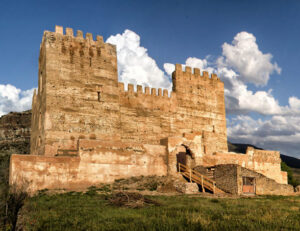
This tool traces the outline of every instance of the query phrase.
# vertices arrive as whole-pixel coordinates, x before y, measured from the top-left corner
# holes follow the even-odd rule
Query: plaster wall
[[[143,175],[145,176],[152,175],[162,176],[167,174],[167,158],[165,146],[155,145],[141,145],[134,143],[122,143],[106,142],[94,140],[80,140],[78,145],[79,149],[79,156],[59,156],[21,155],[12,155],[10,165],[10,184],[14,184],[21,186],[28,183],[28,191],[33,192],[43,189],[66,189],[75,190],[84,189],[92,185],[96,185],[100,183],[109,183],[117,179]]]

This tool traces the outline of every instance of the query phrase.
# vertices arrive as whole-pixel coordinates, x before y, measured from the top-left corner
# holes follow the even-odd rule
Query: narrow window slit
[[[98,96],[98,100],[100,103],[101,96],[100,91],[97,92]]]

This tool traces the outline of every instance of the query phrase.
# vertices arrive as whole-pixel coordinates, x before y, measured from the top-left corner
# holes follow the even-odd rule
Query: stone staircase
[[[217,187],[216,186],[216,182],[209,177],[202,174],[190,168],[183,164],[179,163],[178,164],[178,170],[180,174],[186,178],[190,182],[196,183],[201,186],[203,192],[208,191],[212,192],[214,194],[221,194],[226,193]],[[212,172],[212,176],[213,176],[213,172],[211,171]]]
[[[211,167],[212,168],[208,168],[206,169],[207,173],[206,171],[206,176],[210,178],[211,179],[215,178],[214,177],[214,174],[215,168]]]

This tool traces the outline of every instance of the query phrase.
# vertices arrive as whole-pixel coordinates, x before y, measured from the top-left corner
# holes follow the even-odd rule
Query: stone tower
[[[31,153],[42,155],[55,155],[58,148],[76,148],[78,138],[95,138],[95,130],[106,136],[117,134],[118,112],[118,83],[116,49],[114,45],[104,43],[102,36],[97,36],[96,41],[93,40],[92,34],[87,33],[84,39],[82,31],[77,31],[76,37],[73,36],[73,30],[69,28],[66,29],[66,34],[64,35],[62,27],[56,26],[55,32],[45,31],[40,48],[39,67],[39,83],[38,92],[34,94],[33,101],[33,109],[31,145]]]
[[[76,36],[73,35],[73,30],[67,27],[64,34],[63,27],[56,26],[55,32],[45,31],[40,48],[39,69],[39,85],[38,92],[34,94],[33,101],[32,133],[31,140],[31,154],[39,155],[54,156],[59,149],[76,150],[79,139],[91,139],[112,141],[133,142],[141,144],[160,144],[163,139],[172,136],[180,136],[184,133],[195,133],[202,136],[203,152],[210,155],[216,151],[227,151],[227,141],[224,96],[224,85],[215,74],[209,76],[206,71],[201,75],[199,69],[186,67],[184,71],[179,63],[172,76],[173,84],[173,91],[169,95],[167,90],[144,88],[138,85],[136,93],[132,84],[128,84],[128,90],[124,91],[124,84],[118,82],[116,50],[115,46],[104,42],[102,36],[97,36],[96,41],[93,40],[93,36],[88,32],[84,39],[82,31],[78,31]]]

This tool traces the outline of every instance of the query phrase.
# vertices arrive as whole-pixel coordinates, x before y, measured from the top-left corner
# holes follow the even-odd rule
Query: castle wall
[[[240,195],[242,192],[242,177],[255,177],[256,192],[254,192],[258,195],[291,195],[294,193],[294,189],[292,185],[284,184],[278,182],[273,180],[272,178],[266,178],[264,174],[260,174],[259,172],[252,171],[248,169],[238,166],[238,191]]]
[[[117,179],[143,175],[145,176],[152,175],[162,176],[167,174],[167,167],[166,163],[167,159],[165,146],[155,145],[142,145],[135,143],[131,143],[109,142],[93,140],[80,140],[78,145],[79,155],[74,157],[68,156],[59,156],[53,157],[49,156],[29,155],[12,155],[10,165],[10,184],[15,184],[19,186],[28,185],[27,190],[33,192],[43,189],[64,189],[75,190],[84,189],[92,185],[96,185],[100,183],[110,183]]]
[[[95,41],[91,34],[87,33],[85,39],[81,30],[74,37],[72,29],[66,28],[65,35],[62,27],[57,26],[55,32],[45,31],[40,49],[39,66],[39,86],[33,97],[31,135],[31,156],[13,155],[11,159],[10,179],[11,183],[21,184],[23,178],[31,181],[32,191],[44,188],[62,188],[77,189],[100,183],[111,182],[116,179],[141,175],[156,175],[177,174],[177,154],[183,150],[189,153],[190,167],[199,165],[210,166],[225,164],[237,164],[248,169],[256,171],[280,183],[287,184],[287,174],[281,171],[279,152],[248,149],[246,155],[228,153],[224,95],[224,84],[214,73],[210,76],[204,70],[201,75],[200,69],[187,67],[183,70],[181,65],[177,63],[172,76],[173,89],[171,93],[166,90],[137,86],[137,91],[131,83],[124,91],[124,84],[118,82],[116,46],[103,42],[102,36],[97,36]],[[55,156],[60,153],[66,153],[70,151],[79,154],[75,157],[67,156]]]
[[[203,157],[203,166],[211,166],[229,164],[235,164],[260,173],[269,178],[272,179],[281,184],[287,184],[287,173],[282,171],[281,170],[281,163],[280,154],[278,151],[262,150],[255,149],[252,147],[248,147],[246,154],[230,153],[224,153],[218,152],[213,155],[207,155]]]
[[[255,194],[260,195],[291,195],[294,191],[293,186],[287,184],[283,184],[276,181],[275,180],[255,171],[241,166],[237,164],[223,164],[214,166],[214,179],[216,182],[216,186],[226,192],[233,194],[243,194],[243,177],[248,177],[255,178],[254,185],[255,190]]]
[[[226,152],[228,151],[227,142],[225,107],[224,96],[224,83],[214,74],[210,75],[206,72],[204,70],[201,76],[198,68],[185,67],[185,71],[182,70],[182,66],[180,64],[176,64],[176,68],[172,75],[173,85],[173,91],[176,92],[177,101],[176,114],[176,128],[182,133],[200,133],[203,139],[202,141],[203,149],[205,154],[212,154],[217,151]]]
[[[143,92],[142,86],[137,86],[137,91],[133,91],[133,85],[128,84],[128,91],[124,91],[124,85],[118,82],[116,49],[114,45],[104,43],[102,37],[98,36],[96,42],[88,32],[85,39],[79,30],[75,38],[72,29],[67,28],[64,35],[62,27],[57,27],[55,32],[45,31],[41,46],[39,72],[39,88],[33,99],[32,132],[31,154],[52,156],[57,153],[57,149],[76,149],[77,139],[93,139],[129,142],[136,142],[144,144],[159,144],[161,139],[171,136],[194,132],[204,134],[203,146],[206,153],[211,154],[216,151],[227,151],[227,141],[224,96],[224,85],[215,74],[210,77],[206,71],[200,76],[200,70],[188,67],[183,71],[181,65],[176,65],[176,69],[173,74],[173,90],[168,97],[168,90],[145,88]]]

